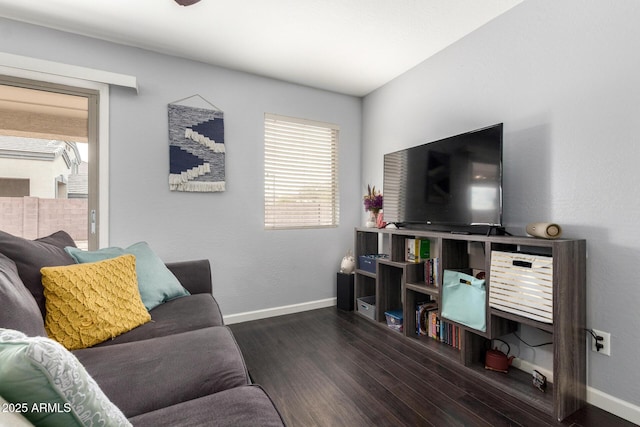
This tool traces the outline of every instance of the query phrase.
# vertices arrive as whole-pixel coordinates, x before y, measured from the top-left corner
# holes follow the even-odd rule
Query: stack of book
[[[428,335],[428,332],[430,327],[429,318],[429,314],[435,311],[437,313],[438,306],[436,301],[429,301],[428,302],[418,303],[416,310],[416,334],[424,336]]]
[[[425,283],[428,285],[438,287],[439,279],[438,275],[439,267],[440,261],[439,263],[439,258],[430,258],[425,260],[424,270]]]
[[[445,344],[449,345],[457,349],[461,349],[461,336],[462,332],[460,327],[442,319],[438,315],[438,307],[436,302],[431,301],[419,304],[416,311],[417,334],[423,336],[427,336]]]
[[[430,258],[430,241],[427,239],[417,239],[411,238],[406,240],[406,258],[405,258],[407,262],[422,262]]]

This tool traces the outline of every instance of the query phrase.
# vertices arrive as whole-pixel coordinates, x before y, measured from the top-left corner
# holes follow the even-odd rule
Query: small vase
[[[383,212],[381,209],[377,214],[377,219],[376,224],[377,228],[381,229],[386,227],[386,222],[384,222],[384,217]]]
[[[369,228],[373,228],[377,227],[377,213],[372,210],[368,212],[368,217],[365,225]]]

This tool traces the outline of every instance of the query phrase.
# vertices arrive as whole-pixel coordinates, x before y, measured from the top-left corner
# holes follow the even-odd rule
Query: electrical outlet
[[[593,333],[597,336],[604,338],[598,342],[592,335],[592,343],[591,347],[592,351],[605,355],[610,356],[611,349],[610,345],[610,333],[600,331],[593,329]],[[599,351],[596,347],[596,343],[600,343],[602,346]]]

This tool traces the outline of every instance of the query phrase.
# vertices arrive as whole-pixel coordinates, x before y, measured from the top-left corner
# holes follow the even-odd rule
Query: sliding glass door
[[[80,248],[96,249],[98,245],[99,198],[98,191],[98,92],[92,90],[8,77],[0,76],[0,230],[31,239],[45,236],[61,229],[68,232]]]

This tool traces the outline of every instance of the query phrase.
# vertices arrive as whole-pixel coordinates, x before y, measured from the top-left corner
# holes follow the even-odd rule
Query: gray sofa
[[[193,426],[197,425],[244,426],[283,426],[283,420],[270,398],[261,387],[252,383],[239,348],[229,328],[225,326],[218,304],[213,297],[210,265],[207,260],[167,263],[168,268],[191,295],[167,301],[150,311],[152,321],[92,347],[71,351],[108,398],[134,426]],[[0,328],[20,331],[29,336],[45,336],[42,294],[38,287],[36,270],[43,266],[72,264],[61,249],[70,244],[70,237],[62,232],[34,241],[19,238],[0,231]]]

